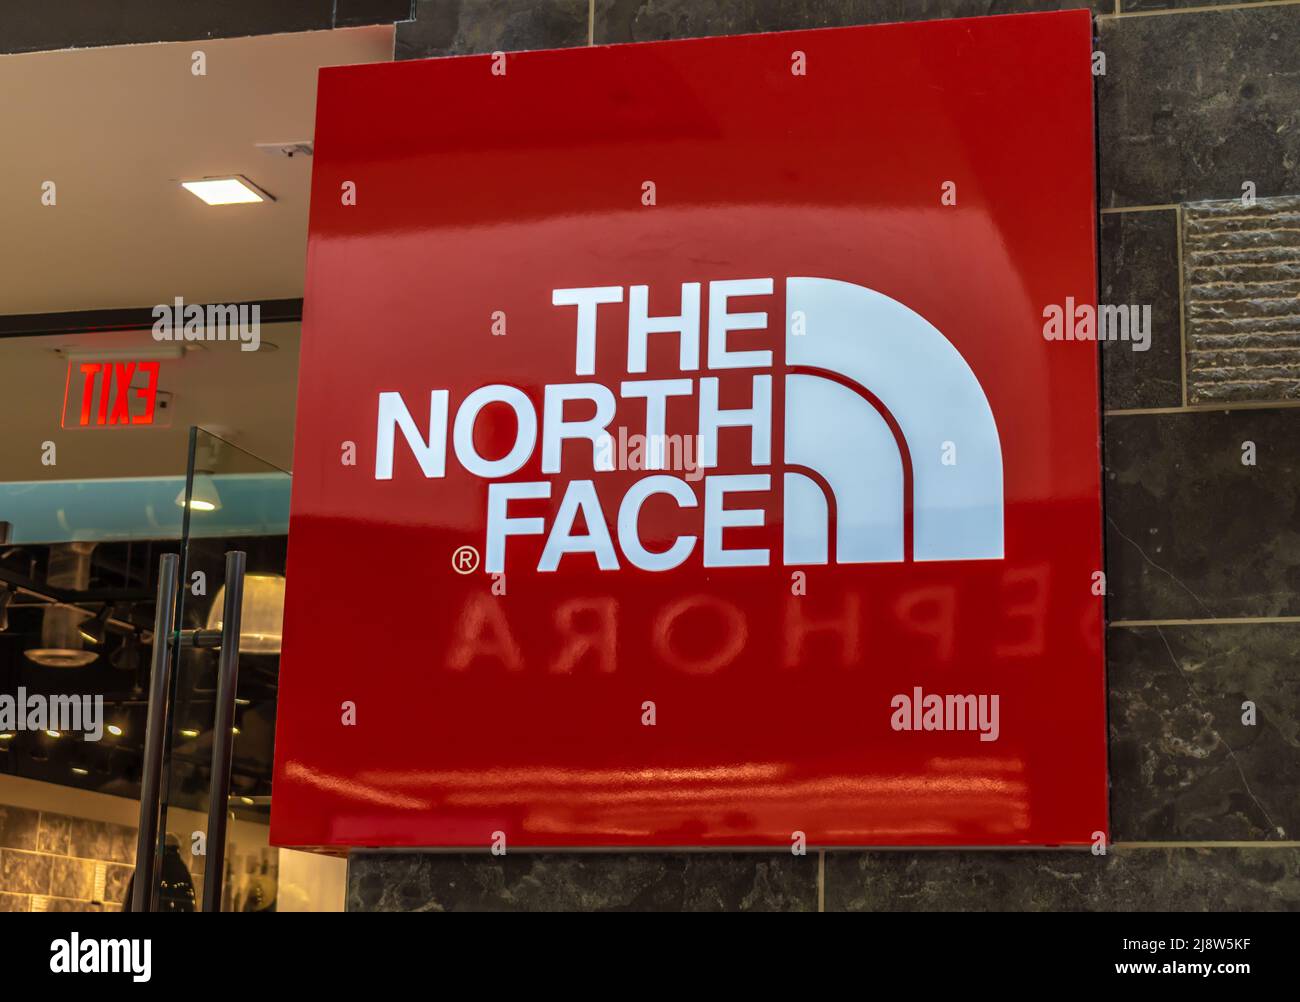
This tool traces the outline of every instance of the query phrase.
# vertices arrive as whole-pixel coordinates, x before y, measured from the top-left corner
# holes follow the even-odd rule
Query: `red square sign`
[[[1049,338],[1043,317],[1095,301],[1093,121],[1089,15],[1073,12],[457,58],[323,70],[320,80],[273,809],[274,841],[307,846],[707,846],[1087,844],[1107,831],[1096,343]]]

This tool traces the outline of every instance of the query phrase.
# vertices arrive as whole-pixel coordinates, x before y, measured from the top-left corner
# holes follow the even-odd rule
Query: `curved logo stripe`
[[[838,383],[817,376],[793,374],[786,377],[785,428],[785,461],[819,472],[834,493],[836,505],[836,563],[896,562],[903,560],[903,464],[891,429],[869,401]],[[800,476],[818,495],[819,506],[811,504],[809,488],[798,485],[792,494],[786,476],[786,563],[805,562],[791,559],[792,527],[807,526],[819,517],[824,526],[828,507],[819,487],[809,478]],[[795,552],[805,552],[805,542],[802,528],[793,529]]]

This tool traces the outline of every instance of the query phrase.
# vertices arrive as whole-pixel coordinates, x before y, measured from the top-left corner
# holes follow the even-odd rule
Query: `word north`
[[[914,687],[911,695],[899,694],[891,698],[891,728],[896,731],[979,731],[981,743],[996,741],[1000,733],[1000,699],[999,695],[971,694],[923,694],[921,687]]]

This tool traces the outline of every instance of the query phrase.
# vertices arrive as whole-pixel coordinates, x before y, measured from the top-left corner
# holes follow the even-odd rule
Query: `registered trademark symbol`
[[[464,545],[457,548],[453,553],[452,562],[453,569],[459,574],[470,574],[477,570],[480,560],[480,554],[474,546]]]

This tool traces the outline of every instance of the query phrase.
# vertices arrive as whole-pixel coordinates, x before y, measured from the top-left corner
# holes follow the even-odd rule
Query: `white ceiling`
[[[302,296],[311,160],[267,155],[255,143],[312,139],[317,71],[320,66],[392,60],[393,27],[379,26],[307,33],[0,56],[0,136],[5,147],[0,166],[0,315],[148,306],[182,297],[191,302],[224,302]],[[276,198],[272,203],[210,207],[179,187],[178,180],[234,173],[245,175]],[[206,76],[191,74],[191,55],[199,49],[206,55]],[[56,183],[57,206],[41,204],[42,183]]]

